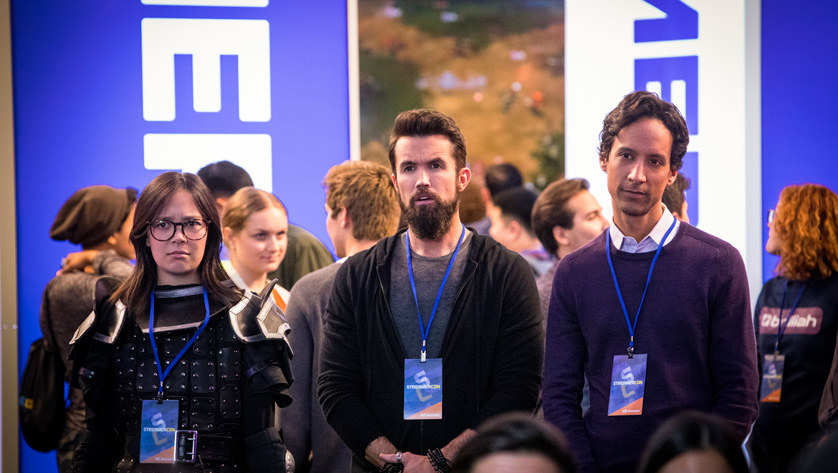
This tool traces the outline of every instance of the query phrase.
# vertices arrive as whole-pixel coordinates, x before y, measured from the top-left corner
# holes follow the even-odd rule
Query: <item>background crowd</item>
[[[79,245],[45,289],[41,308],[41,331],[64,359],[70,400],[57,457],[60,471],[344,471],[737,472],[832,471],[838,464],[833,431],[838,418],[838,195],[823,186],[807,184],[787,186],[769,215],[768,253],[780,255],[775,277],[766,282],[752,311],[742,258],[731,245],[688,224],[685,193],[690,183],[678,172],[690,138],[678,109],[651,93],[630,93],[604,120],[598,157],[612,198],[613,221],[606,220],[585,179],[560,179],[537,193],[511,164],[499,163],[474,176],[467,165],[465,140],[453,119],[430,109],[404,112],[396,118],[389,148],[390,168],[367,162],[345,162],[324,175],[325,224],[338,261],[311,233],[290,223],[294,215],[276,195],[257,189],[243,168],[226,161],[208,165],[196,174],[164,172],[140,192],[99,185],[78,189],[58,211],[49,236]],[[152,451],[154,418],[172,421],[171,450]]]

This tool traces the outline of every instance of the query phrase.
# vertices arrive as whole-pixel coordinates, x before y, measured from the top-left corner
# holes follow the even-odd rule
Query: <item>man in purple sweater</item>
[[[613,208],[613,225],[591,243],[561,260],[555,276],[548,318],[543,396],[545,418],[564,431],[583,472],[633,472],[643,448],[654,430],[670,416],[686,409],[714,413],[731,423],[743,441],[757,415],[758,377],[754,334],[750,313],[748,284],[741,256],[730,244],[675,219],[660,201],[666,185],[673,182],[687,148],[689,132],[679,110],[650,92],[633,92],[606,116],[600,138],[600,167],[605,171]],[[580,406],[585,375],[590,383],[590,408],[583,418]]]

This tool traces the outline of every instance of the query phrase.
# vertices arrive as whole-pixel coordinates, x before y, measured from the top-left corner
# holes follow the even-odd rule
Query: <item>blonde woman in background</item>
[[[286,253],[287,246],[288,216],[284,205],[271,193],[251,187],[244,187],[231,196],[226,205],[222,220],[224,245],[228,248],[230,259],[224,266],[234,283],[241,289],[259,293],[268,285],[268,273],[277,269]],[[284,313],[290,292],[277,284],[273,289],[273,296],[277,305]]]

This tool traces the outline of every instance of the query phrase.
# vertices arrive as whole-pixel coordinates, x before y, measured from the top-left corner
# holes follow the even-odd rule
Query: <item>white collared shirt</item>
[[[649,234],[638,243],[634,238],[624,235],[613,221],[609,228],[610,237],[617,250],[629,253],[642,253],[656,251],[667,230],[675,219],[671,212],[662,203],[663,212],[661,217]],[[677,220],[675,226],[665,242],[664,246],[671,242],[674,238],[680,226],[680,222]]]
[[[230,278],[237,287],[243,291],[247,291],[248,288],[242,277],[237,272],[230,261],[231,260],[221,260],[222,266]],[[278,284],[276,284],[273,289],[279,296],[286,305],[287,303],[291,292]],[[281,308],[284,312],[285,308],[281,307]]]

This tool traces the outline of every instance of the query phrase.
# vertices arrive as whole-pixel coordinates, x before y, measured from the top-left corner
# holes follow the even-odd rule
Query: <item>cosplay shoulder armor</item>
[[[94,293],[95,308],[79,326],[76,330],[70,342],[71,346],[76,345],[79,340],[88,337],[112,345],[116,340],[124,325],[125,320],[126,308],[120,299],[114,303],[109,302],[110,295],[116,290],[120,283],[117,279],[105,276],[96,281]]]
[[[273,279],[258,295],[246,290],[241,300],[229,310],[230,321],[235,334],[242,341],[247,343],[265,340],[282,340],[288,343],[286,337],[290,331],[285,315],[275,302],[271,295],[277,280]]]

